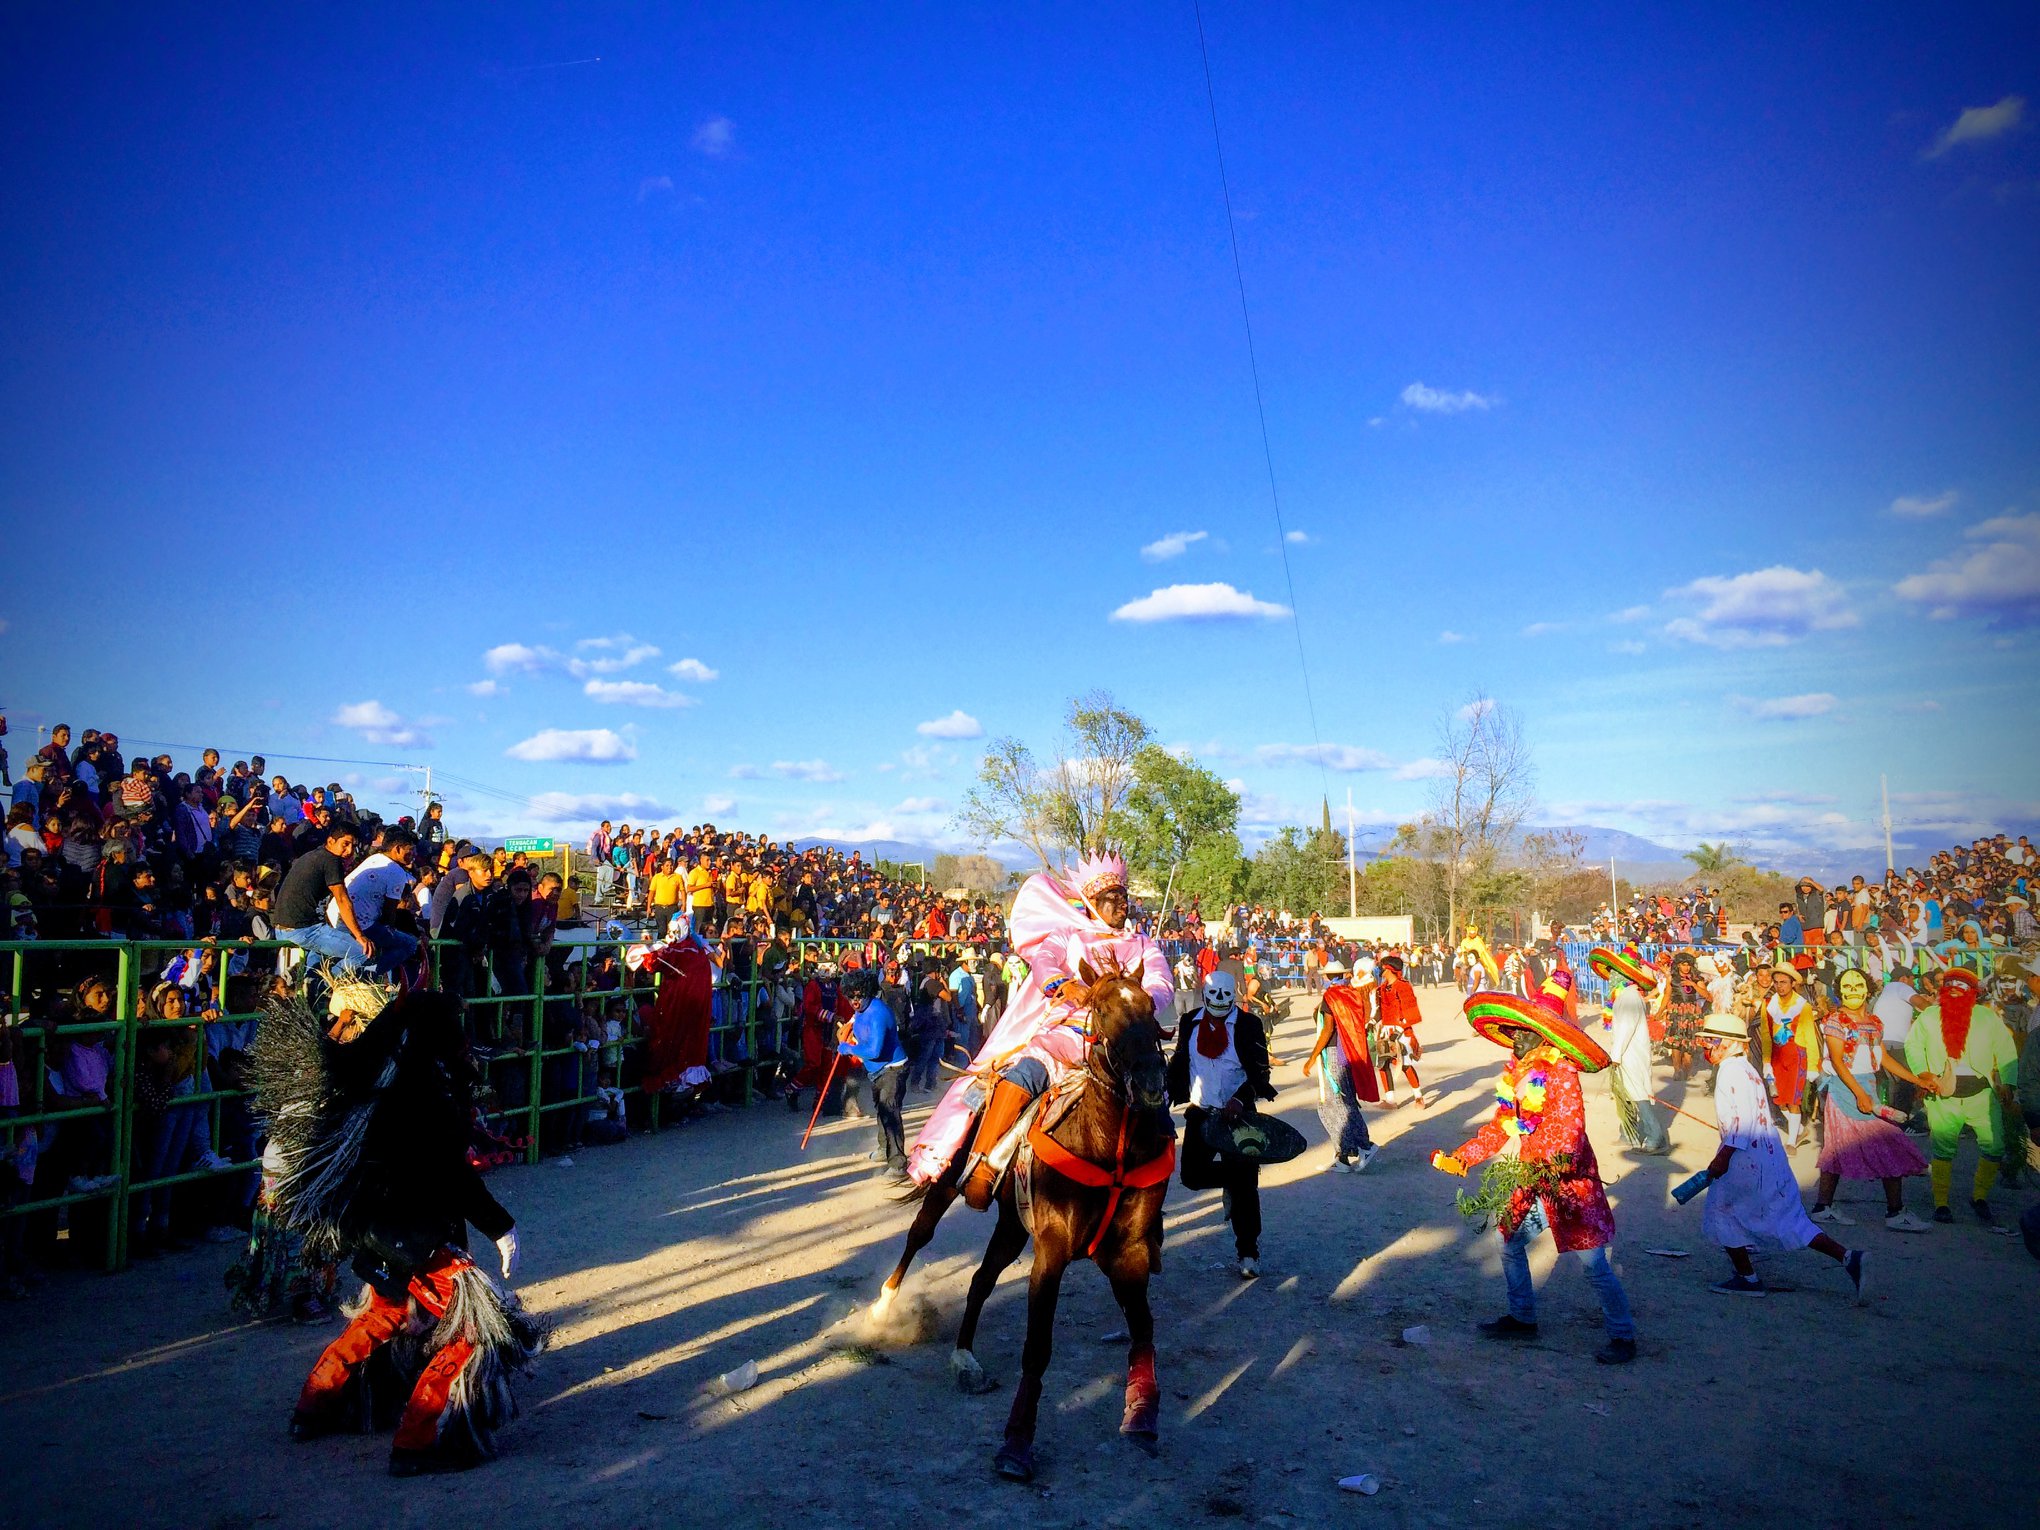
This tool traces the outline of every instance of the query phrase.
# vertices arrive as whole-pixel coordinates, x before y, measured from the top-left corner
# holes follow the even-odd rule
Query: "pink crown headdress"
[[[1073,874],[1073,881],[1085,898],[1093,898],[1105,889],[1115,887],[1123,889],[1127,886],[1127,869],[1123,859],[1109,850],[1085,854],[1078,862]]]

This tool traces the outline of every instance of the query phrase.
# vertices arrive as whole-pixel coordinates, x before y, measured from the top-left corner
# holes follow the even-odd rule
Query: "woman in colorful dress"
[[[1885,1192],[1887,1227],[1900,1232],[1925,1233],[1930,1225],[1904,1210],[1903,1182],[1906,1177],[1926,1175],[1929,1164],[1919,1148],[1902,1130],[1903,1113],[1877,1103],[1877,1074],[1886,1067],[1882,1021],[1868,1010],[1869,986],[1865,973],[1848,969],[1835,980],[1838,1007],[1821,1019],[1824,1082],[1823,1144],[1818,1161],[1819,1177],[1812,1217],[1817,1222],[1849,1226],[1853,1220],[1832,1204],[1841,1179],[1879,1179]]]
[[[1708,993],[1699,976],[1693,952],[1681,951],[1673,956],[1664,1012],[1665,1041],[1675,1076],[1680,1079],[1688,1078],[1699,1049],[1699,1029],[1702,1018],[1708,1011]]]

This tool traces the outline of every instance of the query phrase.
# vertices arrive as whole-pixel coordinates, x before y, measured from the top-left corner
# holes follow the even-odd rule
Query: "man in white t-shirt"
[[[410,960],[418,948],[418,941],[410,934],[390,927],[386,921],[389,909],[400,906],[415,879],[411,868],[417,849],[416,836],[406,829],[388,830],[382,851],[371,855],[346,875],[344,889],[357,923],[381,952],[386,952],[383,970],[394,970]],[[327,923],[339,924],[339,909],[328,907]]]
[[[1871,1007],[1871,1013],[1882,1024],[1885,1054],[1901,1057],[1916,1014],[1927,1003],[1912,985],[1910,972],[1894,967],[1880,989]],[[1917,1106],[1918,1088],[1910,1081],[1891,1076],[1886,1084],[1892,1108],[1911,1114]]]

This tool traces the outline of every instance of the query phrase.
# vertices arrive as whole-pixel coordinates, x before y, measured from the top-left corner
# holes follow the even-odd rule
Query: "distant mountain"
[[[932,870],[936,857],[947,854],[986,853],[1010,870],[1035,870],[1031,857],[1009,845],[994,846],[987,852],[949,850],[938,846],[893,840],[852,841],[821,838],[790,840],[787,845],[795,849],[821,847],[833,849],[845,855],[860,852],[865,863],[870,864],[882,859],[895,862],[920,863]]]

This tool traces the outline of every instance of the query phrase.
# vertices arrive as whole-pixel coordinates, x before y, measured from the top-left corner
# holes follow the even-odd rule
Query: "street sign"
[[[556,842],[553,838],[527,837],[513,837],[505,840],[503,849],[512,854],[551,854],[556,852]]]

